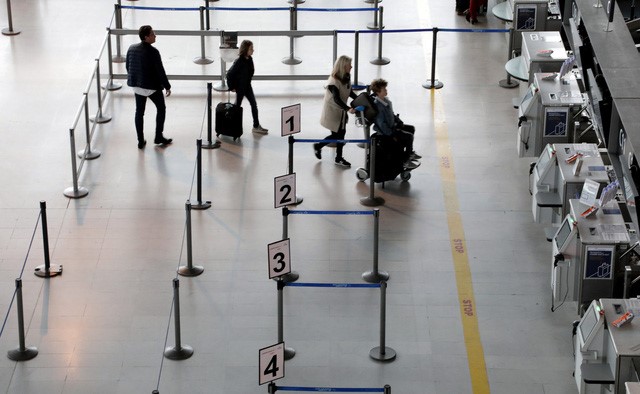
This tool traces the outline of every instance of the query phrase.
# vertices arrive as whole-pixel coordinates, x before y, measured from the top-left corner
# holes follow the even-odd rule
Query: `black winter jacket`
[[[248,89],[250,85],[255,71],[252,57],[248,57],[240,56],[234,63],[233,67],[238,69],[234,70],[237,74],[237,83],[236,92],[242,92]]]
[[[144,89],[161,90],[163,89],[170,90],[171,86],[169,82],[164,69],[159,51],[150,44],[141,41],[140,43],[131,45],[128,50],[126,58],[126,67],[128,74],[127,82],[128,86],[144,88]]]

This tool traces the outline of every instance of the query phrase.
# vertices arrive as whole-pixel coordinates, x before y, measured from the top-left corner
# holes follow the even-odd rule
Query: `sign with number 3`
[[[269,269],[269,279],[275,278],[291,272],[290,255],[290,241],[288,238],[283,240],[269,244],[268,247]]]

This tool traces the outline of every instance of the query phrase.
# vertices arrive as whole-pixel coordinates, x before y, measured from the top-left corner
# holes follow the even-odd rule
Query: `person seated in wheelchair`
[[[404,124],[398,115],[394,113],[392,103],[388,98],[387,93],[388,82],[380,78],[372,81],[370,87],[374,95],[374,99],[378,112],[373,122],[373,129],[383,135],[391,137],[401,145],[404,149],[405,154],[403,166],[408,169],[413,169],[421,165],[417,160],[421,158],[413,149],[413,144],[415,129],[413,125]]]

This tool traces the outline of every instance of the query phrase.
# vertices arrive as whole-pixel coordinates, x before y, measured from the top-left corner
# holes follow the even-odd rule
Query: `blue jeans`
[[[163,92],[162,90],[158,90],[148,97],[155,105],[157,110],[156,119],[156,124],[155,139],[163,138],[163,131],[166,114],[166,107]],[[147,97],[141,95],[135,94],[136,105],[135,118],[135,124],[138,141],[143,143],[144,139],[144,116],[146,107]]]

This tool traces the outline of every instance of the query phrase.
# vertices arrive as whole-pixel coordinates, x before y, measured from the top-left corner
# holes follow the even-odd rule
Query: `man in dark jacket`
[[[154,143],[164,146],[170,144],[172,139],[163,137],[163,131],[166,114],[165,102],[162,90],[166,88],[166,96],[169,97],[171,93],[171,87],[164,69],[159,51],[151,45],[156,42],[156,36],[151,26],[144,25],[139,28],[140,43],[131,45],[128,50],[126,58],[126,67],[128,74],[127,84],[133,88],[136,102],[135,123],[139,149],[143,149],[146,144],[143,131],[144,119],[147,98],[150,98],[157,108],[156,123],[156,129]]]

